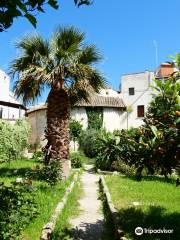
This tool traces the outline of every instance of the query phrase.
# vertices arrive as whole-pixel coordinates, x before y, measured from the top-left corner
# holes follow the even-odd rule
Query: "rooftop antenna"
[[[155,40],[153,40],[153,42],[155,49],[155,61],[156,65],[155,63],[155,68],[159,67],[158,66],[158,48],[157,41]]]

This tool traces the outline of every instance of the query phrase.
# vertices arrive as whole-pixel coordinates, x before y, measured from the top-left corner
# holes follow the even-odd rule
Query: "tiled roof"
[[[74,107],[105,107],[120,108],[124,108],[126,107],[122,99],[118,97],[108,97],[96,95],[90,98],[89,102],[82,100],[74,105]],[[27,115],[32,112],[41,110],[46,109],[47,109],[47,105],[45,104],[43,105],[38,105],[33,107],[27,111]]]
[[[120,108],[124,108],[126,107],[122,99],[118,97],[100,96],[96,96],[98,95],[90,97],[89,102],[87,102],[83,100],[82,100],[76,104],[75,105],[75,106],[84,107],[107,107]]]

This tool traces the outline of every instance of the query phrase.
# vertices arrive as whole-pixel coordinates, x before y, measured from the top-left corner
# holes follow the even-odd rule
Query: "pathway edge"
[[[128,240],[125,236],[124,238],[124,233],[120,226],[120,221],[118,216],[118,212],[115,208],[113,203],[111,197],[109,190],[106,184],[103,176],[101,175],[99,178],[99,183],[101,186],[102,191],[105,198],[105,200],[107,203],[108,208],[110,212],[112,218],[115,231],[115,235],[116,239],[121,240]]]
[[[77,181],[78,177],[78,173],[75,173],[73,180],[70,185],[66,190],[66,192],[64,196],[57,205],[54,211],[54,212],[51,217],[49,222],[46,224],[44,226],[41,233],[40,240],[50,240],[54,229],[58,218],[60,215],[68,199],[69,194],[72,192],[74,186],[76,181]]]

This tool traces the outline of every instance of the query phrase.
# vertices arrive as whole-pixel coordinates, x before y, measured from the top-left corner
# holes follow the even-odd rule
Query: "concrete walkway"
[[[94,174],[92,170],[92,166],[88,165],[86,167],[86,171],[82,174],[81,179],[83,189],[84,193],[82,198],[79,201],[81,213],[77,218],[71,220],[70,223],[72,224],[74,231],[74,238],[72,239],[79,240],[98,240],[102,239],[101,236],[103,232],[104,219],[100,209],[101,209],[101,202],[98,198],[98,181],[99,177]]]

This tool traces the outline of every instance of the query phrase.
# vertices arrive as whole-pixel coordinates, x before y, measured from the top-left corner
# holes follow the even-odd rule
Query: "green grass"
[[[167,182],[164,178],[152,177],[148,177],[144,178],[139,182],[131,178],[123,176],[106,176],[105,178],[106,182],[111,194],[114,203],[119,212],[120,219],[121,225],[128,239],[179,239],[180,233],[180,187],[176,187],[174,180]],[[174,234],[144,234],[140,236],[136,236],[134,233],[135,228],[139,226],[143,228],[160,229],[158,228],[174,229]],[[138,206],[134,206],[133,202],[137,202],[140,204]]]
[[[35,178],[33,181],[33,185],[35,189],[36,193],[35,199],[38,205],[38,208],[39,214],[37,218],[33,220],[23,232],[22,235],[23,240],[39,240],[42,228],[49,220],[57,204],[63,196],[65,192],[67,187],[72,179],[72,174],[69,179],[66,181],[59,182],[56,186],[52,188],[46,183],[42,181],[37,181]],[[35,172],[35,168],[38,163],[36,161],[32,160],[28,160],[24,159],[25,160],[12,161],[9,165],[8,163],[4,163],[0,165],[0,179],[1,183],[2,181],[8,184],[13,181],[18,177],[25,177],[28,171],[34,169]]]
[[[1,163],[0,166],[0,180],[1,182],[5,182],[7,184],[11,183],[13,180],[14,182],[17,177],[25,177],[27,172],[30,170],[31,170],[37,166],[38,164],[39,163],[35,161],[30,159],[22,159],[20,160],[12,161],[9,163]]]
[[[72,227],[69,222],[72,217],[75,217],[79,215],[80,213],[79,205],[78,200],[81,196],[82,197],[83,192],[82,191],[82,187],[80,183],[80,179],[76,182],[74,187],[73,190],[69,196],[66,204],[57,222],[54,233],[53,234],[52,240],[60,239],[64,240],[68,240],[73,239],[73,231]]]

